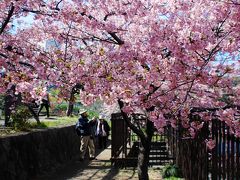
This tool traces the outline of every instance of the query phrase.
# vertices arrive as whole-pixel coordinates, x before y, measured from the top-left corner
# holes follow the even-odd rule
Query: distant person
[[[85,110],[81,110],[79,113],[81,117],[78,120],[76,126],[76,130],[78,134],[80,137],[80,161],[82,161],[85,159],[85,155],[88,148],[89,152],[90,160],[96,159],[95,158],[95,148],[92,131],[92,121],[89,121],[87,111]]]
[[[91,126],[91,133],[94,138],[93,137],[94,140],[95,147],[96,145],[97,137],[96,132],[98,121],[98,119],[95,115],[95,118],[94,116],[90,122]]]
[[[43,98],[41,103],[40,106],[38,113],[38,117],[43,107],[45,107],[46,111],[46,114],[48,118],[50,117],[49,113],[50,103],[49,94],[47,93],[44,98]]]
[[[110,128],[107,122],[101,114],[99,117],[99,119],[96,126],[96,133],[98,140],[98,148],[100,149],[104,148],[104,150],[107,146],[107,142],[110,130]]]

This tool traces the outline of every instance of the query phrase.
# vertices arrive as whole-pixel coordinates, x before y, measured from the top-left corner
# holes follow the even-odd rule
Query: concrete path
[[[109,147],[102,151],[98,150],[97,155],[95,160],[90,161],[86,159],[83,162],[77,161],[67,165],[64,169],[60,169],[55,172],[55,173],[37,178],[37,179],[34,180],[138,180],[137,170],[134,168],[130,168],[120,169],[113,166],[111,166],[111,160],[110,162],[111,152],[111,146],[107,146]],[[150,180],[159,180],[163,179],[161,177],[160,170],[151,168],[149,171]]]
[[[112,166],[110,161],[111,155],[111,144],[106,149],[102,150],[96,149],[96,155],[97,155],[95,160],[91,160],[87,159],[81,162],[77,160],[68,164],[63,167],[58,169],[54,172],[43,175],[31,180],[138,180],[137,168],[126,168],[122,169]],[[162,179],[159,168],[149,168],[149,174],[150,180],[160,180]],[[40,116],[40,122],[49,121],[53,121],[57,119],[57,117],[52,116],[49,118],[43,117],[45,116]],[[3,120],[0,120],[0,127],[3,126],[4,122]],[[31,121],[35,121],[33,118]]]

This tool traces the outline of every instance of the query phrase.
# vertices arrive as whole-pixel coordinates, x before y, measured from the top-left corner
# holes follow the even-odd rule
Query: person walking
[[[98,138],[98,148],[100,149],[104,148],[104,150],[107,146],[107,142],[109,134],[110,128],[107,122],[101,114],[99,117],[99,118],[96,129],[96,133]]]
[[[90,160],[96,159],[95,158],[95,147],[92,132],[92,121],[89,121],[87,112],[86,110],[82,110],[79,112],[80,116],[80,117],[77,122],[76,126],[76,130],[78,134],[80,137],[80,161],[82,161],[85,159],[85,155],[88,148],[89,152]]]
[[[97,141],[97,133],[96,132],[98,123],[98,119],[95,115],[90,122],[91,126],[91,134],[92,134],[95,147],[96,147]]]
[[[43,108],[44,106],[46,110],[47,119],[48,118],[50,117],[49,111],[50,105],[50,101],[49,94],[47,93],[42,100],[41,105],[40,103],[40,107],[38,111],[38,117],[40,113]]]

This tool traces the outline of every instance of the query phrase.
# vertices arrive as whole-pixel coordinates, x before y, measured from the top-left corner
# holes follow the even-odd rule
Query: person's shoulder
[[[106,126],[109,126],[108,122],[105,120],[104,123]]]
[[[93,120],[88,121],[92,124],[96,124],[97,121]]]
[[[79,117],[78,120],[80,122],[84,120],[83,117]]]

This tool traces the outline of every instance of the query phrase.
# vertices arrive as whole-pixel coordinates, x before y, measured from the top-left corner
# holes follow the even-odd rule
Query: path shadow
[[[87,174],[85,173],[83,174],[88,176],[83,179],[90,180],[94,178],[95,179],[96,174],[101,171],[108,171],[111,167],[111,163],[110,158],[105,160],[99,159],[94,160],[90,160],[87,157],[84,161],[74,160],[54,170],[54,172],[49,172],[48,174],[40,175],[32,180],[60,180],[75,179],[76,177],[80,177],[83,173],[83,171],[86,170],[90,172]],[[105,150],[109,151],[111,153],[109,146],[112,143],[109,139],[108,145],[107,149],[96,149],[96,157],[102,153]],[[88,152],[85,156],[89,157]],[[93,165],[100,163],[101,163],[101,165]],[[112,173],[116,171],[111,169]],[[108,179],[105,180],[109,180],[109,177]]]
[[[119,168],[113,166],[107,174],[108,175],[106,175],[101,179],[104,180],[109,180],[114,178],[119,172]]]

